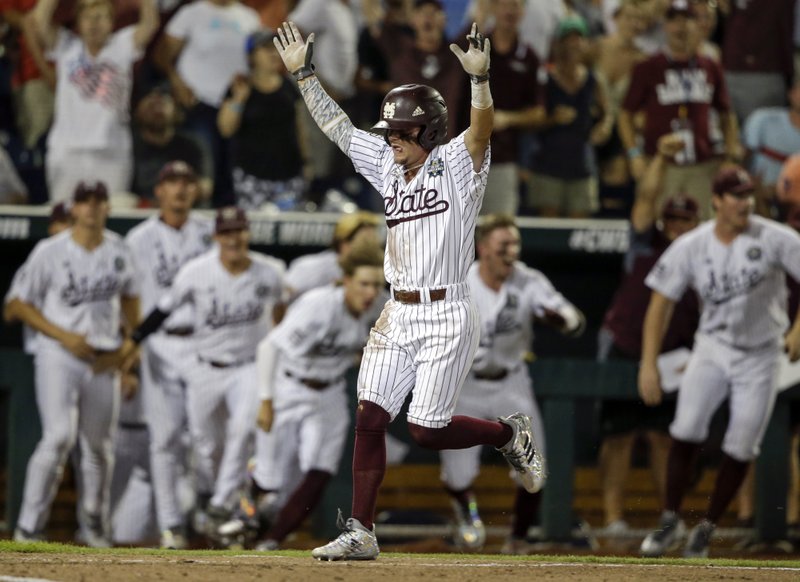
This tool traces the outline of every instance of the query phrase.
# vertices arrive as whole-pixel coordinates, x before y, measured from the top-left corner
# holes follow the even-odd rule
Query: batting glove
[[[304,42],[298,28],[292,21],[278,27],[277,36],[272,40],[288,71],[299,81],[304,79],[314,74],[314,68],[311,62],[313,53],[314,33],[310,34],[308,40]]]
[[[468,49],[465,53],[458,45],[454,44],[449,45],[451,50],[459,60],[463,68],[472,78],[473,82],[477,83],[487,81],[489,77],[488,73],[490,62],[490,40],[477,30],[477,23],[473,23],[470,34],[466,37],[469,43]]]

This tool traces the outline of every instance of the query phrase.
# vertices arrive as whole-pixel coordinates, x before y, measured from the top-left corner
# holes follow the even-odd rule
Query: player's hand
[[[660,137],[657,142],[657,150],[663,157],[671,160],[684,149],[685,142],[681,134],[676,132],[677,133],[669,133]]]
[[[121,395],[124,400],[130,400],[137,394],[139,387],[139,380],[137,375],[131,372],[127,372],[122,374],[120,379]]]
[[[86,336],[68,332],[67,331],[60,340],[61,345],[73,355],[81,360],[92,361],[95,359],[95,349],[86,342]]]
[[[484,75],[489,71],[490,59],[490,40],[478,31],[477,23],[473,23],[470,34],[466,37],[468,41],[468,49],[465,53],[458,45],[454,44],[449,45],[451,50],[459,60],[465,72],[471,75]]]
[[[800,327],[797,331],[793,328],[784,336],[784,351],[788,356],[791,363],[800,360]]]
[[[274,418],[274,411],[273,409],[272,400],[262,400],[258,413],[257,422],[258,427],[265,432],[270,432]]]
[[[277,30],[277,36],[272,40],[286,68],[290,73],[294,73],[304,67],[311,68],[311,61],[313,53],[314,33],[310,34],[306,42],[304,42],[297,26],[292,22],[284,22]]]
[[[121,369],[123,363],[131,350],[131,345],[135,350],[135,344],[127,338],[118,349],[108,353],[97,356],[92,364],[92,368],[95,373],[101,373],[111,369]]]
[[[543,313],[538,320],[559,331],[563,331],[566,326],[566,320],[561,314],[554,310],[544,308]]]
[[[646,365],[642,364],[639,369],[638,382],[639,393],[644,403],[649,406],[655,406],[661,403],[663,395],[661,386],[660,375],[656,365]]]

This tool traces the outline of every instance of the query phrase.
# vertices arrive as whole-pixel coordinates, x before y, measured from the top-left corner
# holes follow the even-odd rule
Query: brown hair
[[[486,239],[493,231],[502,228],[517,228],[516,222],[513,216],[506,214],[490,214],[485,216],[476,229],[476,242],[479,243]]]
[[[384,252],[382,248],[374,242],[370,241],[359,241],[342,257],[339,260],[339,264],[342,269],[345,276],[353,276],[358,268],[363,266],[372,267],[378,267],[382,268],[384,265]]]

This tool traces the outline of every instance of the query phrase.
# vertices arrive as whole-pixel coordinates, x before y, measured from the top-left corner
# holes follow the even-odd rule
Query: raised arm
[[[312,32],[305,43],[297,27],[292,21],[278,28],[278,34],[273,41],[287,69],[297,81],[302,95],[312,117],[325,135],[339,147],[345,154],[349,153],[350,140],[355,128],[347,115],[322,87],[314,72],[312,63],[314,36]]]
[[[652,226],[657,216],[657,201],[662,190],[666,165],[685,145],[679,134],[666,134],[658,140],[657,153],[649,162],[641,179],[638,184],[636,198],[631,215],[631,225],[636,232],[644,232]]]
[[[35,26],[36,33],[35,37],[39,45],[44,52],[48,51],[54,47],[57,35],[57,28],[52,21],[58,0],[39,0],[33,10],[28,17],[32,19]]]
[[[479,171],[483,163],[486,150],[489,143],[493,127],[494,117],[494,107],[489,85],[490,45],[490,40],[478,31],[477,24],[473,23],[470,33],[467,37],[469,49],[465,52],[455,44],[450,45],[451,50],[459,60],[464,70],[471,77],[471,98],[470,125],[465,136],[465,143],[473,161],[473,170]]]
[[[139,19],[134,34],[134,43],[138,49],[144,50],[158,29],[159,23],[159,16],[155,0],[141,0]]]

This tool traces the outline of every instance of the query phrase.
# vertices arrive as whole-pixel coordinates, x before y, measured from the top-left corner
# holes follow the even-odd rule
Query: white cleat
[[[19,527],[14,530],[13,537],[13,541],[20,544],[29,544],[42,542],[46,541],[42,534],[32,533],[26,531]]]
[[[358,519],[350,518],[345,522],[340,510],[337,519],[337,526],[343,531],[336,539],[325,545],[312,550],[312,557],[322,561],[355,560],[375,560],[380,553],[375,533],[365,528]]]
[[[678,546],[685,535],[685,526],[676,513],[669,511],[663,511],[658,528],[646,536],[640,547],[640,555],[643,557],[649,557],[654,558],[661,557]]]
[[[188,548],[188,542],[186,537],[183,532],[182,528],[178,527],[175,527],[164,530],[161,535],[160,544],[160,549],[183,550]]]
[[[255,551],[268,552],[275,551],[279,549],[279,543],[275,540],[270,539],[266,539],[258,543],[255,547]]]
[[[456,520],[454,530],[454,541],[457,547],[465,550],[474,551],[479,550],[484,546],[486,539],[486,532],[484,524],[476,512],[474,515],[469,514],[456,500],[451,500]]]
[[[506,417],[500,417],[499,421],[511,427],[513,435],[510,441],[505,445],[497,450],[501,452],[509,463],[517,471],[522,486],[530,493],[536,493],[542,489],[546,481],[546,471],[543,458],[534,441],[530,417],[518,412]]]

